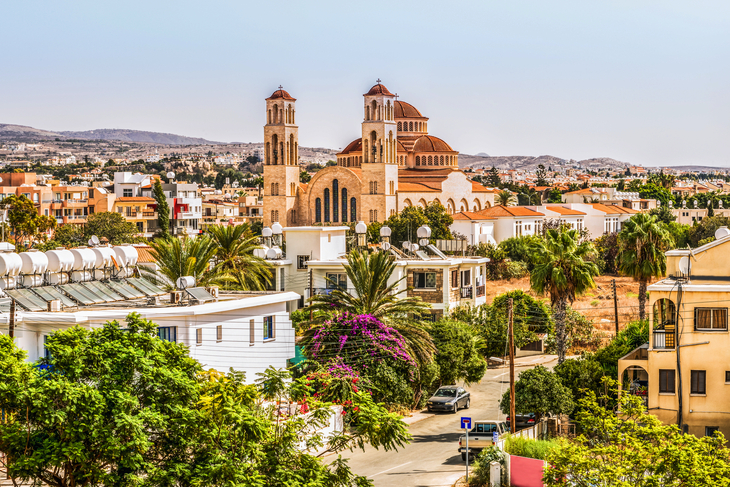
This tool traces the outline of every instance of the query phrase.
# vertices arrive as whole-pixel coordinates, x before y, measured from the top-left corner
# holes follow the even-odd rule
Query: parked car
[[[516,414],[516,427],[515,431],[525,428],[533,426],[536,424],[536,417],[535,413],[528,413],[526,414]],[[511,420],[510,416],[507,416],[506,421],[507,426],[511,431]]]
[[[446,411],[455,413],[462,408],[468,409],[470,406],[470,393],[458,386],[444,386],[439,388],[427,402],[427,409],[429,412],[436,411]]]
[[[466,460],[467,454],[472,458],[478,454],[482,449],[487,448],[493,445],[493,436],[495,431],[500,436],[506,433],[508,430],[506,423],[498,420],[480,420],[474,422],[474,426],[469,431],[469,450],[466,449],[466,438],[463,434],[459,440],[459,446],[458,450],[461,454],[462,460]]]

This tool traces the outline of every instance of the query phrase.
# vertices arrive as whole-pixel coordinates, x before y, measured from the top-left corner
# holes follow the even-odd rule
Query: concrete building
[[[619,377],[630,385],[624,393],[636,394],[644,398],[650,412],[667,424],[678,424],[684,431],[698,436],[709,435],[718,430],[730,436],[730,335],[728,331],[728,303],[730,299],[730,285],[727,278],[730,267],[730,230],[723,226],[716,235],[717,240],[693,250],[674,250],[667,252],[667,277],[648,286],[651,323],[649,342],[621,358],[618,363]]]

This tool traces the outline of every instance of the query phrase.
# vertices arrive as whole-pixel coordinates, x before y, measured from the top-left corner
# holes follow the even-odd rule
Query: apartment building
[[[667,277],[649,286],[651,314],[649,342],[621,358],[618,363],[619,375],[623,382],[625,393],[637,395],[643,398],[650,412],[667,424],[678,424],[683,431],[699,436],[708,435],[719,429],[726,437],[730,434],[730,334],[728,328],[728,309],[730,305],[730,230],[723,226],[716,234],[717,240],[693,250],[674,250],[667,252]]]

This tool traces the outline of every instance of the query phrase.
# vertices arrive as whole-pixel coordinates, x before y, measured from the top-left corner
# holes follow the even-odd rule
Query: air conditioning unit
[[[199,305],[205,304],[204,303],[204,301],[196,299],[192,299],[191,297],[190,301],[190,305],[194,306]]]
[[[147,301],[147,305],[152,306],[159,306],[160,304],[160,300],[159,296],[151,296],[153,297],[148,297]]]
[[[211,287],[207,287],[206,289],[210,295],[211,294],[216,300],[219,296],[219,290],[218,286],[209,286]]]
[[[182,298],[182,292],[178,291],[172,291],[170,294],[170,303],[173,304],[178,304],[181,302]]]
[[[51,300],[49,301],[48,302],[48,308],[47,308],[49,312],[60,312],[62,309],[61,301],[59,300]]]

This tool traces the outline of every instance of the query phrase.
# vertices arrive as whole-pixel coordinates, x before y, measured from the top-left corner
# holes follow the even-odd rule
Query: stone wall
[[[432,268],[416,268],[408,270],[407,279],[407,285],[408,289],[407,293],[408,297],[418,297],[428,303],[443,303],[443,286],[444,280],[443,275],[443,271],[439,269],[435,270]],[[414,272],[435,272],[436,276],[436,288],[432,290],[414,289]]]

